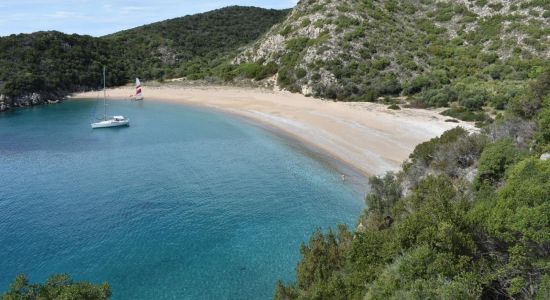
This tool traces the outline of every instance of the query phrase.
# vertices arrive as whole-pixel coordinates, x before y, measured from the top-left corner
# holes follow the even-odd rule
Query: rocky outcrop
[[[7,97],[5,95],[1,94],[0,95],[0,112],[1,112],[5,111],[9,109],[9,107],[7,103]]]
[[[0,94],[0,112],[6,111],[11,108],[18,107],[28,107],[45,104],[53,104],[60,103],[64,97],[64,93],[57,94],[51,93],[42,93],[34,92],[29,94],[28,94],[17,97],[10,97],[4,94]]]
[[[43,101],[41,95],[37,93],[32,93],[29,98],[33,106],[34,105],[44,102]]]
[[[550,160],[550,152],[549,152],[542,154],[540,158],[540,159],[544,161],[549,160]]]

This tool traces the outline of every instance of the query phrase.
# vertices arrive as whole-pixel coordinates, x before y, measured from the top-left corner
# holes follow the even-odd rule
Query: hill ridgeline
[[[168,20],[98,38],[73,34],[69,35],[58,32],[41,32],[0,37],[0,111],[14,107],[35,105],[60,99],[72,92],[98,89],[101,85],[101,66],[107,66],[107,86],[124,85],[136,77],[161,80],[168,77],[197,76],[234,57],[242,47],[254,41],[286,16],[288,10],[273,10],[250,7],[232,6],[210,12]]]
[[[494,115],[515,101],[517,96],[524,92],[527,84],[540,74],[550,54],[548,39],[550,16],[550,1],[513,1],[501,0],[483,1],[387,0],[383,1],[321,0],[302,0],[282,23],[276,25],[264,36],[236,57],[234,63],[267,65],[274,62],[278,67],[278,84],[281,88],[313,96],[345,101],[377,101],[381,97],[405,96],[408,104],[418,107],[452,107],[448,114],[472,121],[484,121],[488,115]]]

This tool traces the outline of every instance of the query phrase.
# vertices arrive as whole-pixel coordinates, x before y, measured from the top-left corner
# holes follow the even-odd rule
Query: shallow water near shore
[[[290,281],[294,279],[300,244],[318,227],[325,228],[341,223],[354,224],[363,206],[363,191],[352,180],[342,183],[341,172],[285,138],[233,116],[177,104],[118,101],[109,102],[109,111],[130,117],[130,128],[94,130],[90,128],[91,116],[100,108],[95,101],[82,100],[0,114],[0,292],[4,292],[18,273],[26,273],[32,282],[43,281],[52,273],[70,273],[75,279],[99,283],[107,280],[111,286],[114,299],[271,299],[276,280]]]

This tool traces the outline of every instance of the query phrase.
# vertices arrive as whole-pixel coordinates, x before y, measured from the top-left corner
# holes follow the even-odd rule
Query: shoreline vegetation
[[[145,101],[162,101],[211,108],[246,118],[277,129],[306,144],[315,147],[366,175],[377,175],[388,171],[397,170],[417,144],[438,136],[447,130],[460,126],[472,131],[477,130],[473,124],[464,122],[456,123],[445,122],[447,118],[438,114],[438,110],[410,109],[392,110],[383,105],[373,103],[353,102],[354,103],[326,101],[288,92],[267,89],[224,86],[200,86],[174,82],[161,84],[144,84]],[[133,88],[127,86],[106,90],[109,99],[128,100]],[[73,94],[69,99],[94,99],[97,95],[97,91]]]
[[[460,128],[451,129],[440,136],[418,145],[397,173],[389,172],[385,175],[368,179],[372,190],[365,199],[366,208],[359,218],[357,227],[351,230],[344,225],[338,225],[336,230],[317,231],[300,247],[301,258],[296,269],[296,280],[290,283],[277,282],[274,299],[537,299],[550,299],[550,70],[546,70],[530,87],[530,92],[522,96],[521,106],[507,109],[505,115],[475,134]]]
[[[81,282],[73,280],[68,274],[51,275],[44,283],[31,283],[29,279],[24,274],[19,274],[10,285],[10,289],[0,298],[3,300],[18,300],[51,299],[82,299],[105,300],[110,299],[112,294],[111,289],[108,283],[94,284],[87,282]]]

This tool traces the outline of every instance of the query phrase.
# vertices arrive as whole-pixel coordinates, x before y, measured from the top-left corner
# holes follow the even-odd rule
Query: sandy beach
[[[282,131],[367,175],[378,175],[391,170],[398,170],[401,164],[414,149],[416,145],[439,135],[449,129],[460,126],[473,131],[475,127],[469,123],[454,123],[444,122],[447,118],[438,114],[438,111],[417,109],[388,110],[386,105],[371,103],[350,103],[321,100],[287,92],[256,88],[245,88],[220,86],[188,87],[175,84],[166,84],[156,87],[144,86],[145,101],[166,101],[212,108],[241,116]],[[122,87],[108,90],[107,94],[110,99],[124,99],[128,100],[133,91],[133,87]],[[71,99],[97,98],[97,91],[72,95]]]

